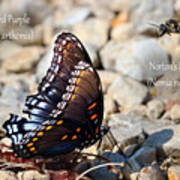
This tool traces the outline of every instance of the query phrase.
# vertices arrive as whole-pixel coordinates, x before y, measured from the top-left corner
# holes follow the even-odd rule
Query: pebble
[[[0,179],[3,180],[18,180],[15,173],[11,171],[6,171],[0,170]]]
[[[23,48],[23,49],[12,56],[3,61],[3,63],[2,67],[8,71],[11,72],[23,72],[31,70],[37,63],[39,61],[40,57],[44,51],[43,48],[34,46],[35,47],[31,46],[33,47],[27,47]],[[16,63],[14,63],[14,59],[16,59]]]
[[[148,91],[147,87],[146,87],[142,84],[137,81],[134,80],[128,77],[121,75],[121,76],[119,75],[118,79],[115,80],[110,87],[109,86],[108,92],[118,104],[118,105],[122,106],[129,107],[143,103],[146,98],[148,95]]]
[[[17,176],[18,178],[18,180],[50,180],[50,178],[48,174],[44,174],[37,172],[39,171],[31,170],[27,170],[29,171],[18,172]]]
[[[179,104],[175,104],[171,109],[169,113],[170,113],[170,118],[176,123],[180,123],[180,105]]]
[[[84,22],[78,23],[73,27],[73,33],[81,39],[81,41],[92,45],[95,49],[99,49],[100,48],[107,42],[108,38],[108,34],[109,22],[108,23],[105,19],[95,18],[90,18]]]
[[[22,50],[22,47],[19,45],[11,41],[5,40],[7,41],[2,41],[0,44],[0,61],[2,61],[12,56],[18,52]]]
[[[70,11],[72,12],[67,12],[67,15],[64,16],[59,23],[59,26],[65,27],[70,26],[72,26],[76,24],[84,21],[91,13],[91,12],[90,8],[86,7],[82,7],[78,8],[75,8]],[[56,26],[58,26],[57,23]]]
[[[166,180],[166,179],[165,177],[160,169],[161,168],[157,168],[152,166],[145,166],[147,167],[142,168],[138,176],[138,180]]]
[[[130,40],[134,35],[135,34],[133,24],[131,23],[122,23],[118,25],[113,28],[111,32],[111,37],[113,40],[121,42],[121,41],[125,41],[125,42]]]
[[[147,116],[151,119],[157,119],[161,117],[159,116],[161,116],[163,112],[165,107],[162,101],[161,101],[157,99],[153,99],[153,100],[148,102],[147,107]]]
[[[169,62],[168,53],[160,47],[156,41],[157,40],[151,39],[142,39],[140,40],[133,40],[129,42],[121,42],[109,41],[106,45],[101,51],[100,53],[102,61],[102,64],[105,69],[118,71],[133,78],[134,79],[141,81],[146,80],[157,78],[164,74],[165,73],[164,66],[168,66]]]

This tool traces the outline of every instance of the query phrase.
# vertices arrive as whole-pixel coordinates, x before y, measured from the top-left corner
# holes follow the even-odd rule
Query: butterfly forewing
[[[12,132],[12,118],[4,124],[7,134],[12,140],[14,145],[14,150],[17,155],[22,157],[43,156],[52,156],[58,154],[70,152],[76,148],[83,148],[94,143],[101,138],[102,131],[101,127],[103,115],[103,98],[100,80],[95,70],[85,49],[78,39],[73,35],[69,33],[63,33],[58,36],[55,42],[53,59],[51,65],[39,86],[37,94],[27,98],[24,112],[29,115],[29,119],[16,122],[16,128],[20,128],[18,132]],[[18,137],[18,133],[23,135],[16,143],[14,140],[14,135]],[[34,122],[34,124],[30,125],[28,131],[24,126],[29,122]]]

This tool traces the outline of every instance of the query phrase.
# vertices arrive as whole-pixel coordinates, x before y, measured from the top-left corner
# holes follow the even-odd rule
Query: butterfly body
[[[90,60],[90,59],[84,47],[76,37],[70,33],[63,33],[58,36],[55,42],[53,59],[45,77],[43,79],[38,88],[38,93],[34,95],[28,96],[25,105],[24,113],[28,115],[28,118],[22,118],[12,114],[10,118],[3,126],[6,130],[7,136],[11,138],[14,152],[19,157],[28,158],[41,156],[46,157],[50,157],[59,154],[64,154],[72,151],[75,149],[82,149],[91,145],[98,141],[107,132],[107,128],[102,126],[103,112],[103,97],[100,79]]]

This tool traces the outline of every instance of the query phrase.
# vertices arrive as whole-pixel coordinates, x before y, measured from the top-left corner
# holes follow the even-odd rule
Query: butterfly
[[[50,67],[38,87],[38,91],[36,94],[28,96],[25,103],[24,114],[28,117],[20,117],[17,115],[11,114],[9,119],[3,125],[3,127],[6,131],[6,135],[11,139],[13,151],[17,157],[27,158],[38,157],[51,157],[56,155],[69,153],[76,149],[82,149],[94,144],[96,142],[101,139],[103,135],[107,133],[108,127],[102,126],[103,112],[103,96],[101,83],[98,75],[91,62],[89,55],[80,41],[76,36],[70,33],[63,33],[58,35],[55,41],[52,60]]]

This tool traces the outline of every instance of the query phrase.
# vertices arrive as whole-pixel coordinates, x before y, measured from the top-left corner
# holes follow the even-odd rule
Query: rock
[[[170,118],[176,123],[180,123],[180,104],[176,104],[171,108],[170,113]]]
[[[122,114],[128,115],[129,114],[135,114],[137,116],[142,117],[146,117],[147,112],[146,114],[147,108],[145,105],[133,105],[135,106],[127,107],[120,107],[119,110],[121,113]]]
[[[14,55],[5,60],[4,61],[2,67],[8,71],[13,72],[22,72],[31,70],[38,61],[44,50],[40,47],[33,46],[31,47],[26,47],[22,49],[22,50],[18,52]],[[16,63],[14,63],[14,60],[16,60]]]
[[[2,94],[0,98],[0,126],[2,126],[2,125],[5,121],[5,120],[9,119],[9,114],[12,113],[16,113],[14,114],[18,113],[19,115],[20,111],[20,106],[22,102],[24,105],[24,102],[26,94],[21,91],[18,91],[14,89],[7,87],[5,87],[2,92]]]
[[[122,23],[118,25],[113,28],[111,32],[111,36],[113,40],[118,41],[127,41],[131,39],[134,35],[135,34],[133,24],[131,23]]]
[[[138,180],[166,180],[166,179],[162,172],[159,168],[156,168],[152,166],[146,166],[148,167],[144,167],[143,170],[142,168],[138,176]]]
[[[112,113],[117,111],[117,108],[114,101],[110,95],[108,94],[107,93],[104,97],[104,119],[106,119],[106,118],[109,114],[113,114]]]
[[[3,180],[18,180],[15,173],[11,171],[6,171],[0,170],[0,178]]]
[[[147,108],[147,116],[151,119],[158,119],[164,110],[164,106],[165,107],[163,103],[159,100],[157,99],[155,99],[153,100],[149,102],[148,101]]]
[[[171,180],[180,180],[180,166],[178,165],[175,165],[171,166],[168,170],[168,179]]]
[[[179,38],[178,34],[172,34],[172,36],[170,37],[167,35],[163,36],[163,38],[159,38],[158,40],[158,44],[170,54],[171,56],[172,63],[175,65],[171,67],[170,66],[170,71],[175,71],[175,72],[179,70],[179,66],[178,62],[180,61],[179,55],[180,57],[180,42],[179,44],[180,40],[180,36]],[[177,62],[177,64],[175,64],[173,63]],[[164,24],[164,21],[163,22]]]
[[[164,76],[157,80],[158,81],[153,82],[153,86],[154,86],[156,90],[157,96],[161,98],[164,102],[173,101],[179,100],[180,94],[179,77],[179,70],[175,71],[171,70],[173,71],[170,71],[166,72]]]
[[[107,180],[111,179],[112,180],[118,180],[118,174],[112,173],[114,172],[109,172],[109,169],[108,171],[107,166],[104,167],[96,170],[95,170],[89,173],[91,177],[95,180],[101,180],[99,179]],[[119,166],[115,166],[118,168],[122,170],[122,166],[124,165],[120,165],[121,163],[125,161],[124,157],[120,155],[117,153],[106,152],[102,154],[102,156],[109,160],[111,161],[109,162],[114,162],[119,163]],[[101,164],[102,164],[102,162],[99,161],[99,159],[95,161],[94,166]],[[104,161],[103,163],[104,164]]]
[[[123,106],[128,107],[140,104],[144,101],[148,94],[148,90],[145,86],[134,80],[128,77],[122,76],[124,75],[119,75],[118,79],[116,79],[110,87],[109,86],[108,92],[119,105]]]
[[[142,27],[148,23],[155,21],[156,23],[159,19],[159,21],[163,21],[174,16],[173,2],[172,1],[168,1],[164,2],[163,0],[152,0],[148,2],[141,2],[138,0],[134,0],[136,1],[132,1],[130,8],[131,8],[131,16],[130,18],[133,23],[137,26],[137,29],[140,33],[142,28]]]
[[[50,180],[50,178],[48,174],[42,174],[37,171],[33,170],[27,170],[29,171],[18,172],[17,176],[18,178],[18,180]]]
[[[31,20],[30,22],[32,26],[33,25],[41,24],[46,17],[50,14],[52,13],[52,9],[51,6],[49,6],[47,2],[42,0],[38,1],[36,1],[33,3],[29,0],[26,3],[26,11]]]
[[[123,43],[125,42],[119,42],[111,41],[101,50],[100,55],[102,60],[102,64],[105,69],[114,70],[120,72],[133,78],[140,81],[152,79],[156,78],[164,74],[165,71],[163,67],[169,65],[169,60],[167,52],[160,47],[154,39],[143,39],[139,40],[133,40],[129,42]]]
[[[120,74],[110,71],[99,70],[97,71],[100,77],[102,85],[103,91],[104,92],[105,92],[106,94],[107,90],[112,83],[117,79],[118,79],[119,75]]]
[[[71,10],[71,12],[68,11],[67,13],[62,20],[61,20],[59,25],[56,24],[56,26],[61,26],[63,27],[72,26],[83,21],[90,15],[91,11],[89,7],[78,7],[80,8],[75,8]]]
[[[0,73],[0,81],[5,88],[5,86],[15,89],[17,91],[26,92],[24,93],[28,92],[28,93],[33,91],[36,87],[37,84],[36,84],[34,76],[28,73],[18,74]],[[1,89],[0,87],[0,91],[1,93]]]
[[[36,78],[39,83],[45,75],[49,67],[50,67],[53,56],[53,50],[51,49],[49,49],[44,55],[39,62],[36,69]]]
[[[73,28],[73,32],[83,43],[87,43],[92,45],[95,49],[99,49],[100,48],[106,43],[108,38],[108,34],[109,22],[106,21],[106,20],[98,18],[89,18],[89,19],[81,23],[77,23]]]
[[[134,171],[138,171],[145,165],[150,164],[155,161],[156,161],[156,149],[151,147],[143,147],[138,150],[128,159],[128,163],[130,164]]]
[[[11,41],[9,41],[5,40],[7,41],[2,41],[0,44],[0,60],[4,60],[12,56],[21,50],[22,50],[22,47],[19,45]]]
[[[111,115],[108,122],[109,127],[111,127],[111,131],[116,139],[116,141],[119,143],[123,143],[123,145],[125,140],[125,143],[128,139],[128,141],[141,134],[142,134],[143,130],[149,134],[153,133],[156,130],[160,128],[167,127],[168,122],[170,125],[170,121],[164,120],[162,120],[154,121],[143,118],[131,113],[132,114],[127,115],[123,115],[119,113],[117,113],[112,115]],[[139,142],[133,141],[133,142],[129,144],[139,144]]]
[[[21,26],[23,27],[14,30],[14,31],[19,33],[20,36],[17,38],[12,39],[17,43],[23,46],[36,45],[42,45],[43,43],[43,37],[44,33],[45,29],[44,31],[44,26],[40,24],[38,25],[37,25],[33,27],[25,26]]]
[[[97,54],[96,50],[92,45],[88,43],[85,43],[83,44],[89,55],[92,63],[94,67],[97,67],[95,68],[99,67],[100,63],[100,61]]]
[[[175,158],[176,157],[180,157],[180,141],[179,137],[180,125],[170,125],[172,126],[168,126],[162,127],[158,129],[154,129],[154,131],[148,138],[145,142],[143,146],[153,147],[156,148],[158,153],[159,157],[166,156],[171,156]]]

